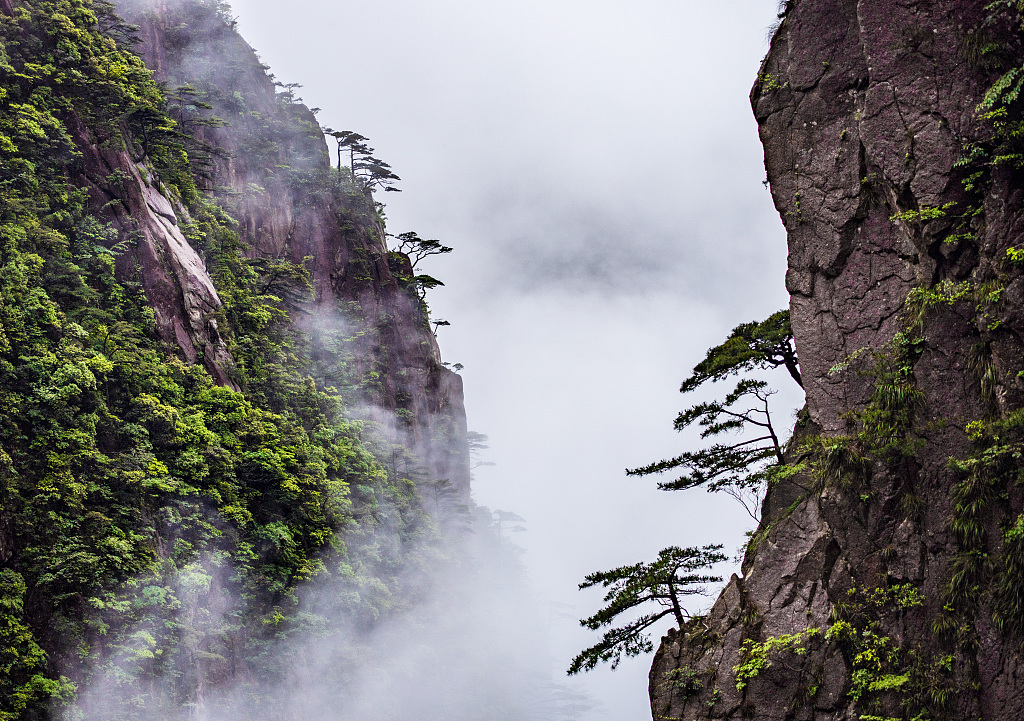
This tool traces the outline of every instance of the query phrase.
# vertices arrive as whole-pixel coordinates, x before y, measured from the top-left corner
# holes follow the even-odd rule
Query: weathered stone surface
[[[985,223],[976,242],[943,243],[949,223],[890,220],[897,213],[964,200],[962,176],[954,165],[962,155],[962,142],[980,133],[975,107],[996,74],[966,62],[961,48],[982,20],[987,0],[790,0],[751,95],[775,204],[787,229],[792,324],[805,387],[808,418],[797,437],[840,435],[850,430],[850,412],[864,407],[872,391],[871,363],[912,320],[906,302],[911,288],[969,279],[980,284],[994,276],[1007,249],[1024,237],[1024,196],[1007,178],[996,177],[984,202]],[[810,643],[807,655],[789,655],[737,692],[733,667],[739,663],[741,642],[830,626],[832,612],[852,589],[907,582],[919,589],[925,603],[884,631],[903,642],[939,657],[946,652],[931,623],[941,613],[956,547],[949,525],[955,478],[948,461],[969,452],[965,423],[991,413],[974,359],[981,347],[989,354],[993,402],[1002,410],[1020,407],[1024,288],[1019,277],[1004,288],[997,322],[978,323],[973,302],[932,311],[921,327],[924,348],[912,371],[922,397],[917,425],[919,447],[899,464],[873,464],[865,488],[819,487],[809,476],[770,490],[763,506],[767,534],[745,557],[742,578],[733,577],[705,621],[664,637],[649,678],[654,720],[738,719],[839,721],[859,716],[848,693],[852,668],[836,644]],[[992,627],[990,609],[978,612],[977,676],[956,677],[957,695],[946,712],[949,718],[995,720],[1024,717],[1024,655],[1019,642]],[[680,667],[697,670],[706,683],[702,692],[685,695],[670,680]],[[1009,505],[1019,514],[1021,502],[1011,491]],[[1003,45],[1019,57],[1021,45],[1008,42]]]
[[[188,363],[203,363],[218,382],[232,386],[229,376],[231,360],[212,314],[222,305],[205,265],[180,231],[178,214],[185,211],[174,206],[164,195],[166,191],[155,184],[144,167],[136,163],[126,151],[96,145],[81,124],[73,127],[78,145],[84,157],[84,175],[81,182],[89,191],[94,204],[119,229],[122,237],[134,239],[129,252],[121,254],[116,261],[119,276],[140,281],[155,315],[157,331],[170,348],[177,348]]]

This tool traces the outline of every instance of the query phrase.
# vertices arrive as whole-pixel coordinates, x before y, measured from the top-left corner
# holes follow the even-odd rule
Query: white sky
[[[765,187],[762,153],[748,99],[777,9],[776,0],[377,0],[233,0],[241,31],[281,81],[303,83],[298,93],[329,127],[361,132],[402,178],[402,194],[384,194],[391,233],[413,230],[457,249],[425,268],[447,284],[429,295],[434,315],[453,323],[439,332],[445,360],[463,363],[470,428],[490,435],[492,468],[478,469],[474,495],[481,504],[522,514],[529,530],[517,538],[541,600],[572,606],[552,611],[552,649],[561,668],[596,636],[575,623],[598,608],[601,594],[576,591],[585,573],[654,558],[661,547],[721,542],[732,555],[750,522],[736,503],[724,497],[656,491],[654,479],[626,479],[623,470],[679,453],[695,443],[671,430],[675,413],[690,402],[676,391],[689,370],[738,323],[766,317],[784,305],[785,234]],[[649,656],[593,672],[581,681],[614,721],[648,720],[647,679]],[[779,375],[781,417],[801,399]]]

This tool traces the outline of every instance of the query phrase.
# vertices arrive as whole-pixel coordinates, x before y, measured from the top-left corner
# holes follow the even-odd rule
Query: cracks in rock
[[[899,95],[895,84],[889,83],[892,94],[892,103],[904,128],[904,136],[907,142],[907,151],[904,160],[905,165],[907,165],[909,170],[909,179],[906,181],[907,193],[916,176],[917,172],[917,162],[914,154],[916,141],[916,136],[909,124],[900,103]]]

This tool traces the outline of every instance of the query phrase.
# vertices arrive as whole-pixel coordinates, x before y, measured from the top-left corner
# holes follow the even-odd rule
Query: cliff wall
[[[1000,95],[988,118],[977,108],[999,77],[1021,65],[1020,20],[1016,3],[865,0],[789,0],[751,95],[773,198],[788,232],[792,327],[806,392],[806,405],[789,448],[793,480],[768,489],[762,522],[747,551],[740,577],[734,575],[707,616],[663,638],[649,678],[654,719],[1000,719],[1024,717],[1024,670],[1018,604],[1022,583],[1017,530],[1022,509],[1019,444],[1024,286],[1016,254],[1024,221],[1019,165],[1007,134],[1020,109],[1015,95]]]
[[[169,194],[151,174],[144,164],[133,158],[127,149],[98,144],[82,123],[72,124],[73,136],[83,155],[82,174],[76,181],[89,192],[92,206],[99,209],[99,216],[109,221],[122,233],[135,239],[130,251],[118,257],[119,275],[140,283],[153,310],[157,332],[166,343],[177,347],[187,363],[202,363],[220,383],[237,388],[230,377],[231,359],[213,316],[222,304],[205,264],[179,228],[179,215],[186,214],[181,206],[167,198]]]
[[[138,29],[126,24],[103,0],[18,0],[0,3],[0,659],[0,716],[7,718],[178,718],[244,716],[291,719],[289,680],[313,637],[332,651],[316,681],[334,690],[353,684],[360,642],[404,610],[423,601],[445,562],[469,563],[460,532],[468,522],[468,456],[459,378],[443,367],[407,256],[386,249],[381,214],[364,182],[329,168],[326,145],[312,112],[275,86],[254,54],[234,32],[222,2],[198,0],[138,10]],[[140,31],[167,84],[163,93],[134,49]]]

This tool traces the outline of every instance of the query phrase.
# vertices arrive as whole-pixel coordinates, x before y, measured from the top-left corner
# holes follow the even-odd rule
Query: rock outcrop
[[[1003,719],[1024,717],[1024,656],[1020,637],[998,609],[1000,595],[1023,580],[1005,559],[1023,500],[1016,483],[950,459],[977,458],[986,441],[980,428],[1001,423],[1021,407],[1023,279],[1007,253],[1021,237],[1024,197],[1015,173],[989,162],[961,162],[975,146],[992,150],[991,121],[978,116],[977,105],[1002,72],[1022,63],[1018,17],[983,0],[789,0],[752,94],[773,198],[788,232],[792,327],[806,392],[806,409],[789,447],[796,477],[768,490],[761,527],[750,544],[740,576],[733,576],[707,617],[663,638],[650,675],[653,719],[815,719],[898,718]],[[749,660],[760,649],[768,665],[754,670]],[[963,530],[967,516],[977,539],[970,545]],[[1003,579],[1003,591],[991,590],[994,575]],[[856,639],[836,623],[850,620]],[[882,660],[871,666],[870,644]],[[988,501],[971,484],[985,485]]]
[[[84,156],[82,186],[88,190],[93,204],[123,235],[134,239],[129,252],[120,254],[117,261],[120,277],[136,279],[142,286],[154,312],[156,328],[162,340],[172,347],[177,347],[187,363],[202,363],[219,383],[235,387],[229,375],[231,359],[213,316],[221,302],[205,264],[179,228],[179,216],[188,217],[183,208],[168,199],[169,193],[151,176],[145,165],[132,159],[127,150],[98,145],[89,137],[86,129],[79,125],[75,134],[77,143]]]

